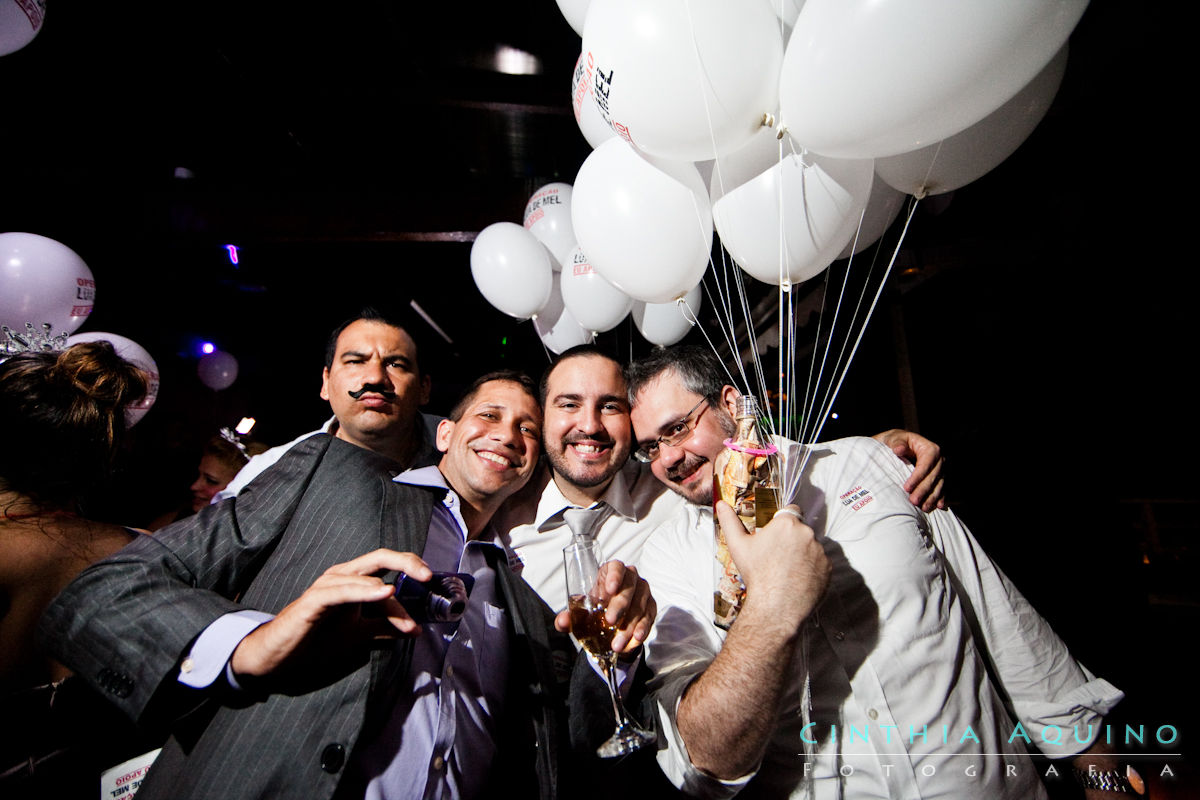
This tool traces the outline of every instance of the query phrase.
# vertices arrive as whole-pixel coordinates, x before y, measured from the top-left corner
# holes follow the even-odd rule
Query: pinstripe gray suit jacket
[[[42,644],[140,724],[171,731],[172,736],[139,792],[139,798],[325,798],[356,795],[358,787],[340,786],[344,764],[360,736],[382,722],[392,706],[388,693],[408,667],[412,642],[404,641],[395,649],[373,651],[355,670],[321,689],[297,696],[272,695],[257,702],[184,688],[176,681],[180,660],[203,629],[226,612],[249,608],[275,613],[297,597],[327,568],[379,547],[422,553],[436,493],[392,482],[395,463],[325,434],[303,441],[237,496],[135,542],[109,559],[88,569],[55,600],[41,623]],[[494,565],[513,629],[509,698],[493,779],[523,797],[554,798],[558,782],[559,737],[564,730],[561,704],[575,651],[568,637],[553,631],[551,610],[499,557]]]

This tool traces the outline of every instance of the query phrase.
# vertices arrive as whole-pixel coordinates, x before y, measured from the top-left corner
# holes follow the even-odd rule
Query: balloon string
[[[850,317],[848,328],[852,331],[856,320],[857,320],[873,274],[874,274],[875,260],[873,259],[860,289],[858,300]],[[842,367],[843,359],[850,336],[848,335],[842,339],[842,345],[830,374],[836,375]],[[843,297],[850,275],[850,271],[853,267],[853,252],[848,265],[842,292]],[[833,338],[833,332],[836,327],[836,313],[835,320],[830,330],[829,339],[827,343],[826,355],[832,346]],[[839,296],[839,310],[842,300],[842,296]],[[813,425],[817,424],[817,419],[813,418]],[[816,390],[814,389],[814,402],[816,398]],[[862,323],[865,329],[867,320]],[[825,395],[828,397],[828,386]],[[825,368],[822,364],[822,373]],[[821,417],[822,425],[824,417]]]
[[[534,324],[535,330],[535,334],[538,334],[539,343],[542,345],[543,351],[547,359],[548,364],[553,362],[554,358],[542,337],[538,331],[536,324],[537,315],[532,316],[529,321]]]
[[[851,318],[850,329],[858,317],[859,312],[877,262],[880,248],[876,248],[859,294],[859,298]],[[809,386],[806,390],[806,399],[811,389],[812,403],[816,404],[816,399],[820,383],[819,378],[814,386],[811,377],[811,366]],[[833,370],[835,375],[840,366],[849,337],[843,338],[843,344]],[[856,233],[855,244],[852,248],[847,266],[846,281],[849,277],[849,272],[854,266],[854,250],[857,246],[858,233]],[[838,313],[836,310],[834,320],[830,328],[825,352],[827,354],[832,342]],[[811,412],[811,407],[806,407],[808,412],[805,418],[805,429],[817,424]],[[839,296],[838,307],[839,311],[845,290],[846,282],[844,281],[842,290]],[[816,349],[816,344],[820,339],[819,331],[814,344],[813,357],[813,362],[815,365]],[[824,318],[824,312],[825,302],[824,295],[822,299],[821,322]],[[859,222],[860,231],[865,214],[865,207]],[[811,439],[803,437],[799,441],[815,441],[815,437]],[[821,369],[823,375],[824,367],[824,361]],[[825,287],[828,291],[828,280]]]
[[[716,161],[718,154],[714,128],[705,85],[701,78],[706,72],[705,68],[700,55],[698,43],[695,34],[695,28],[690,1],[685,0],[684,5],[688,23],[688,30],[696,65],[697,84],[704,108],[706,120],[708,124],[708,130],[714,161]],[[715,163],[714,167],[722,193],[724,195],[724,187],[719,165]]]
[[[724,184],[710,107],[704,83],[700,78],[705,72],[695,34],[695,26],[690,2],[686,0],[684,4],[696,67],[697,83],[706,118],[714,162],[714,170],[718,185],[724,195]],[[766,397],[766,384],[757,353],[757,341],[753,328],[753,320],[739,269],[733,269],[734,279],[743,318],[746,322],[749,340],[754,355],[753,360],[760,397]],[[728,325],[727,341],[734,357],[743,386],[750,386],[739,350],[736,345],[736,327],[733,322],[732,307],[732,294],[727,291],[722,306],[726,311],[726,321]],[[721,250],[726,276],[728,271],[723,244]],[[726,366],[726,374],[734,384]]]
[[[767,414],[772,434],[782,431],[784,436],[788,434],[790,426],[786,421],[786,413],[784,408],[785,388],[784,381],[785,375],[791,372],[789,356],[790,352],[785,346],[790,325],[785,326],[785,319],[790,321],[792,294],[790,290],[790,274],[788,270],[788,255],[784,221],[786,219],[785,198],[783,190],[784,171],[782,167],[783,155],[783,141],[781,137],[777,141],[777,162],[775,168],[779,170],[779,179],[777,183],[777,197],[779,228],[779,278],[778,363],[776,408],[779,412],[780,422],[777,431],[772,416]]]
[[[717,296],[715,301],[705,285],[705,292],[710,294],[710,302],[717,311],[718,327],[737,362],[744,384],[745,376],[742,370],[737,346],[732,313],[731,293],[728,286],[729,266],[725,258],[725,253],[722,246],[722,265],[721,276],[725,281],[725,288],[722,293],[720,282],[716,275],[716,267],[710,258],[710,264],[714,270],[714,291]],[[704,326],[698,325],[699,329],[715,355],[719,356],[719,352]],[[727,363],[717,358],[731,385],[738,385],[730,372]]]
[[[914,197],[918,200],[923,199],[927,194],[929,177],[932,172],[940,151],[941,147],[945,140],[943,139],[938,142],[933,156],[920,185],[914,193]]]
[[[822,299],[822,307],[814,340],[813,355],[810,365],[808,384],[806,388],[806,402],[801,441],[812,441],[808,436],[802,435],[806,431],[810,432],[814,423],[813,418],[819,390],[824,373],[842,305],[852,266],[852,262],[847,267],[834,309],[833,318],[829,321],[824,350],[821,354],[820,366],[818,368],[816,360],[823,329],[826,323],[826,311],[829,289],[832,273],[828,271]]]
[[[836,384],[823,407],[811,441],[818,441],[829,411],[833,405],[864,335],[868,323],[873,315],[904,241],[919,201],[914,198],[904,225],[889,262],[857,334],[854,344],[836,380]],[[798,470],[793,474],[794,485],[789,486],[789,494],[793,496],[799,487],[799,481],[806,467],[811,454],[811,449],[806,448]]]

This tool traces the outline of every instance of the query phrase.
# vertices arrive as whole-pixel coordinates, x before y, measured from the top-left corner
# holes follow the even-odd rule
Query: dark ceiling
[[[507,363],[537,372],[547,359],[529,323],[509,319],[482,300],[469,277],[470,240],[492,221],[520,221],[525,199],[547,181],[571,181],[590,149],[575,125],[569,102],[569,77],[581,43],[552,1],[420,4],[370,0],[345,5],[307,0],[127,2],[50,0],[45,27],[28,47],[0,59],[0,230],[28,230],[67,243],[87,261],[97,280],[96,312],[83,329],[116,332],[140,342],[157,358],[164,380],[160,404],[144,424],[169,430],[164,440],[184,441],[179,425],[206,430],[248,413],[263,419],[262,436],[276,443],[314,426],[326,412],[316,393],[324,332],[363,302],[420,303],[455,342],[438,353],[434,376],[447,392],[483,369]],[[1170,47],[1171,14],[1144,3],[1093,2],[1073,35],[1065,82],[1047,118],[1017,153],[993,172],[950,196],[924,202],[904,243],[913,278],[896,277],[844,393],[848,433],[903,423],[894,357],[898,344],[906,345],[923,429],[985,458],[991,429],[1026,425],[1046,411],[1068,426],[1129,432],[1182,399],[1169,348],[1196,349],[1182,306],[1192,284],[1179,249],[1189,227],[1175,191],[1185,151],[1161,109],[1173,103],[1184,52]],[[236,355],[242,371],[234,388],[214,394],[196,380],[194,346],[202,338]],[[541,75],[504,75],[489,66],[499,44],[519,48],[541,60]],[[645,345],[627,323],[601,340],[623,356]],[[226,261],[225,243],[243,248],[237,269]]]

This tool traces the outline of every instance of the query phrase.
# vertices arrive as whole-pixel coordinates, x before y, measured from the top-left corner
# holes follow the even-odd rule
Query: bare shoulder
[[[0,521],[0,582],[66,582],[85,567],[116,552],[134,539],[136,534],[120,526],[92,521],[70,516],[48,516],[16,521]]]

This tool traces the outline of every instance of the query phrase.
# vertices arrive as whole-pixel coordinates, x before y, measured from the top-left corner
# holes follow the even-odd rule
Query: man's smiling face
[[[725,406],[711,407],[701,402],[703,398],[685,387],[681,379],[671,371],[666,371],[645,385],[638,393],[631,417],[638,446],[648,446],[662,436],[676,435],[688,426],[693,430],[676,446],[659,443],[657,457],[651,464],[652,473],[669,488],[696,504],[711,505],[713,498],[713,462],[724,447],[723,441],[733,434],[733,419]]]
[[[554,366],[546,384],[544,414],[544,440],[546,454],[557,477],[580,489],[604,488],[613,476],[626,462],[631,450],[632,435],[625,381],[618,363],[600,355],[591,354],[567,358]]]
[[[508,380],[493,380],[482,384],[471,398],[458,421],[444,420],[439,425],[436,440],[438,448],[444,455],[439,465],[449,484],[467,503],[483,508],[494,506],[522,487],[533,473],[539,454],[541,412],[533,395],[519,384]]]

